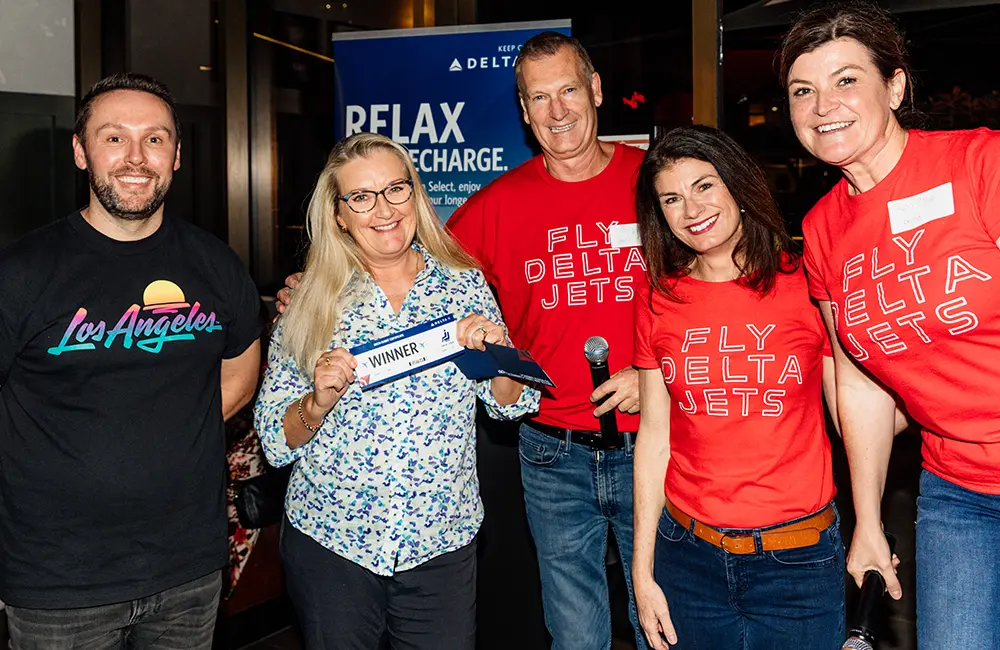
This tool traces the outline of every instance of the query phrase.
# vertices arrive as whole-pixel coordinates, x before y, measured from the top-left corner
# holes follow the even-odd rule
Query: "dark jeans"
[[[51,610],[7,606],[9,632],[13,648],[20,650],[211,650],[222,582],[220,571],[206,576],[147,597],[115,604],[84,608]]]
[[[387,631],[392,650],[473,650],[475,646],[476,616],[476,542],[434,558],[416,567],[388,577],[379,576],[329,550],[298,530],[287,519],[283,522],[280,546],[287,590],[298,615],[307,650],[376,650],[381,638]]]
[[[839,531],[839,514],[817,543],[808,547],[743,555],[731,554],[695,536],[676,522],[664,508],[658,527],[655,551],[654,575],[667,600],[678,641],[676,650],[784,650],[788,648],[807,648],[811,650],[835,650],[841,648],[845,638],[845,591],[844,550]],[[732,533],[752,533],[759,538],[761,528],[749,531],[730,529]]]

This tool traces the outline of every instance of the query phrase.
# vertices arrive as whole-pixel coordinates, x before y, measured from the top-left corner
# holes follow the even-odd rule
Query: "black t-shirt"
[[[212,235],[168,216],[155,234],[134,243],[105,238],[76,213],[30,234],[0,253],[0,598],[12,605],[35,608],[69,608],[93,606],[144,597],[207,574],[224,566],[227,556],[225,502],[226,464],[220,381],[221,361],[242,354],[259,337],[259,294],[235,253]]]

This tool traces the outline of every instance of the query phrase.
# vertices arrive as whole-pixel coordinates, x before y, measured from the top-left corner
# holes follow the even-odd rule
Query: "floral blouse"
[[[353,383],[309,441],[295,449],[288,448],[282,422],[288,407],[312,388],[312,382],[281,347],[282,324],[279,320],[274,332],[265,375],[255,408],[255,424],[268,460],[276,467],[296,462],[289,484],[285,506],[290,524],[336,554],[380,575],[389,576],[471,543],[483,519],[476,465],[476,396],[482,400],[492,418],[513,419],[538,410],[539,390],[525,386],[517,403],[501,407],[493,397],[489,380],[471,381],[449,361],[363,392]],[[455,271],[438,262],[416,243],[413,247],[424,255],[424,264],[397,315],[370,275],[357,272],[345,289],[342,315],[329,348],[350,348],[451,313],[457,320],[476,312],[501,325],[501,314],[480,270]]]

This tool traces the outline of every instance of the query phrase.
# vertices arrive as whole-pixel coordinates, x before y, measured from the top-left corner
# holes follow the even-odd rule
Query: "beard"
[[[122,220],[133,221],[141,221],[150,218],[163,204],[170,185],[168,180],[165,184],[159,175],[144,166],[126,166],[112,171],[105,177],[100,178],[95,174],[93,166],[88,158],[88,176],[91,189],[105,210],[111,215]],[[152,196],[145,200],[120,194],[113,185],[112,177],[133,173],[149,176],[154,185]]]

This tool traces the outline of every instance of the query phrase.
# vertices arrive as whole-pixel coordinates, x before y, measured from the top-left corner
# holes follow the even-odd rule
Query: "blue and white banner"
[[[546,29],[570,35],[569,20],[363,32],[335,33],[333,39],[336,79],[336,138],[362,131],[381,133],[407,147],[440,217],[445,220],[473,193],[501,174],[529,159],[533,154],[529,144],[533,139],[521,117],[513,66],[521,45],[530,37]]]

